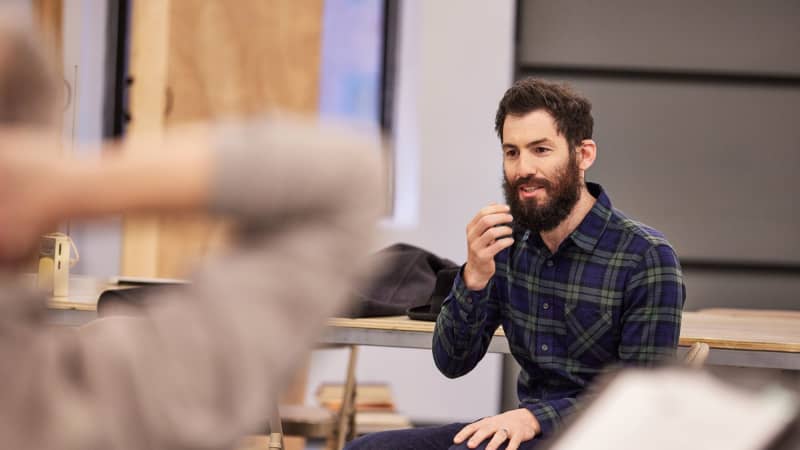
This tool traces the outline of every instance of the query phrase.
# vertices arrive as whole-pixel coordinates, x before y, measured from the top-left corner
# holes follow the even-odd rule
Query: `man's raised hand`
[[[513,221],[507,205],[492,204],[482,209],[472,220],[466,228],[468,251],[468,256],[463,275],[466,287],[470,290],[480,290],[484,288],[494,274],[495,270],[494,256],[502,250],[513,244],[512,229],[507,224]]]

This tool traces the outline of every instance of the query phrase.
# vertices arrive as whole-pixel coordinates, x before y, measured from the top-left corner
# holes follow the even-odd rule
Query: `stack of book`
[[[356,435],[389,430],[411,428],[411,423],[407,417],[398,413],[388,384],[381,383],[356,384],[355,410]],[[317,390],[316,395],[318,403],[322,406],[338,414],[344,397],[344,384],[322,383]]]

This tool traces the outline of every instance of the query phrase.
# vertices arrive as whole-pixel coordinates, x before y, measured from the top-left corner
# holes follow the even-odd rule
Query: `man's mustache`
[[[518,178],[511,184],[512,190],[517,190],[523,186],[530,185],[543,188],[549,191],[552,186],[549,180],[531,175],[526,176]]]

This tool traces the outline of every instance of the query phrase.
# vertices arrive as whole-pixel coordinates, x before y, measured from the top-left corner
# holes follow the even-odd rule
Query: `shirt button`
[[[549,350],[549,346],[546,344],[542,344],[540,348],[541,348],[542,351],[547,352]]]
[[[554,262],[551,260],[547,260],[546,263],[547,267],[552,267],[554,266]]]
[[[543,303],[543,306],[542,304],[543,309],[548,310],[550,306],[549,303],[545,303],[547,302]]]

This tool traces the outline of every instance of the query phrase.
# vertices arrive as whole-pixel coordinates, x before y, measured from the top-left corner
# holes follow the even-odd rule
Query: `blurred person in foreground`
[[[355,263],[368,249],[379,207],[377,151],[369,139],[351,133],[303,122],[269,119],[196,126],[155,138],[107,145],[113,148],[100,160],[77,160],[53,157],[56,142],[49,107],[33,107],[36,101],[53,102],[55,90],[50,83],[47,65],[25,31],[0,26],[0,282],[0,440],[5,448],[19,450],[228,449],[243,435],[260,430],[268,419],[277,394],[324,326],[324,319],[341,308],[357,272]],[[190,286],[157,294],[136,317],[108,317],[79,329],[47,326],[45,297],[19,286],[13,267],[35,249],[40,235],[67,218],[88,218],[123,212],[170,212],[175,211],[208,211],[238,221],[237,246],[200,266]]]
[[[596,376],[615,366],[647,366],[672,359],[677,348],[685,293],[678,256],[662,233],[628,217],[612,207],[610,197],[599,184],[586,182],[586,173],[597,157],[590,102],[565,85],[530,78],[517,81],[500,100],[494,126],[499,138],[503,171],[503,187],[507,205],[491,204],[481,209],[466,227],[467,259],[438,315],[432,347],[435,364],[443,374],[454,379],[471,371],[485,355],[494,331],[502,324],[513,357],[522,366],[517,385],[519,407],[469,424],[457,423],[438,427],[380,433],[352,441],[349,450],[444,449],[540,449],[576,408],[582,395]]]

